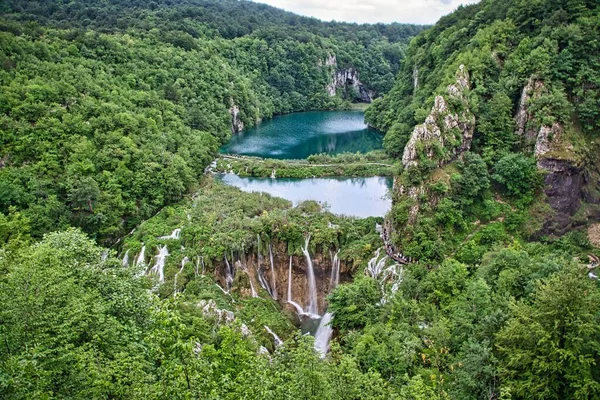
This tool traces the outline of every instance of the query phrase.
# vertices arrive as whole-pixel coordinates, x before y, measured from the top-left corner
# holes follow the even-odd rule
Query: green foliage
[[[512,305],[511,316],[505,327],[498,334],[498,347],[503,360],[504,385],[510,388],[514,398],[594,398],[600,394],[600,386],[596,365],[600,352],[599,306],[600,292],[597,285],[584,274],[579,266],[571,265],[549,279],[538,283],[530,302],[520,302]]]
[[[497,182],[503,185],[509,195],[519,198],[527,198],[531,199],[535,191],[540,187],[542,182],[540,174],[537,169],[536,163],[534,159],[518,153],[512,153],[504,156],[495,164],[492,178]]]
[[[381,295],[378,287],[375,281],[371,279],[356,279],[352,285],[340,285],[336,290],[329,298],[329,312],[335,314],[335,318],[332,322],[332,327],[342,330],[349,330],[363,327],[374,321],[376,314],[377,303]]]

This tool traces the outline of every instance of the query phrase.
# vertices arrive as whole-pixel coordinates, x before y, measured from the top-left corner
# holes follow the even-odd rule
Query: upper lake
[[[365,153],[369,151],[382,148],[383,135],[379,131],[369,128],[364,122],[364,111],[314,111],[308,112],[294,113],[280,116],[261,122],[257,126],[233,135],[231,141],[221,148],[222,153],[236,154],[266,158],[287,159],[304,159],[311,155],[321,153],[336,154],[344,152],[358,152]]]

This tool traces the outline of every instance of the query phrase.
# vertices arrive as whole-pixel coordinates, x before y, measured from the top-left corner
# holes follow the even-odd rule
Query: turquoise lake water
[[[364,122],[364,113],[360,111],[315,111],[311,112],[294,113],[280,116],[264,121],[257,126],[233,135],[231,141],[221,148],[222,153],[245,155],[267,158],[286,159],[304,159],[310,155],[322,153],[335,154],[346,152],[358,152],[365,153],[369,151],[382,148],[383,135],[379,131],[369,128]]]

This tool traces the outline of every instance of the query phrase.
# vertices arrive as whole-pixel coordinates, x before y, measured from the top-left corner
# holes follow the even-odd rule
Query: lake
[[[233,135],[231,141],[222,147],[220,151],[224,153],[279,159],[304,159],[313,154],[325,153],[334,154],[345,152],[359,152],[363,153],[382,148],[383,135],[377,130],[369,128],[364,122],[364,112],[359,110],[348,111],[319,111],[295,113],[279,116],[262,122],[257,126]]]
[[[388,191],[392,186],[392,179],[387,177],[351,178],[312,178],[308,179],[264,178],[240,177],[234,174],[220,174],[215,177],[226,184],[234,186],[246,192],[265,192],[275,196],[290,200],[296,205],[300,202],[307,200],[312,200],[328,204],[330,212],[334,213],[363,218],[373,216],[382,218],[391,207],[391,200],[388,195]]]

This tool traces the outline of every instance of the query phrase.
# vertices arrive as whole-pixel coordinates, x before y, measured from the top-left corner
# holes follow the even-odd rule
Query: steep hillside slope
[[[490,239],[491,243],[509,240],[512,235],[526,236],[561,235],[600,216],[599,176],[600,84],[598,3],[593,1],[485,1],[459,9],[413,40],[409,48],[397,81],[391,92],[368,108],[367,119],[370,124],[386,131],[385,145],[388,152],[402,159],[404,171],[396,181],[397,197],[392,215],[397,232],[396,244],[411,257],[435,259],[469,246],[485,246],[472,238],[485,224],[494,222],[497,235]]]

